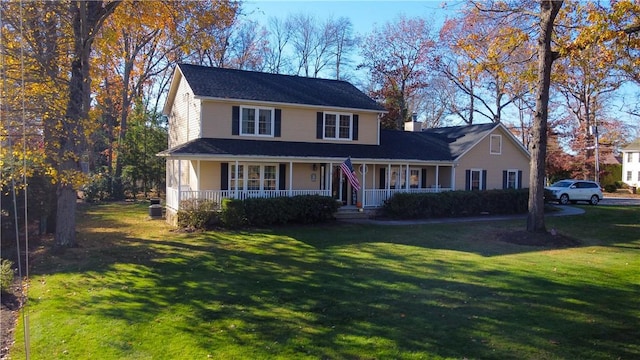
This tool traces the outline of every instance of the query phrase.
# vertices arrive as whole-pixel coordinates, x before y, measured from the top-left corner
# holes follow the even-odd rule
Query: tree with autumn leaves
[[[3,69],[7,83],[3,93],[3,138],[19,138],[21,125],[26,129],[29,163],[56,184],[58,199],[51,209],[61,222],[55,236],[60,246],[74,246],[73,217],[76,190],[86,181],[85,165],[94,170],[101,168],[111,182],[108,191],[113,198],[121,198],[126,184],[140,180],[146,183],[155,177],[128,166],[129,162],[151,161],[150,137],[161,143],[161,138],[143,136],[152,130],[161,136],[162,124],[157,110],[176,63],[188,62],[280,73],[296,72],[319,76],[332,71],[339,79],[349,72],[347,55],[356,43],[347,17],[319,25],[312,17],[291,17],[283,23],[272,19],[266,27],[241,19],[241,3],[211,0],[138,2],[130,1],[2,2]],[[548,159],[562,159],[564,152],[559,140],[547,156],[546,134],[575,136],[574,152],[585,155],[582,164],[590,163],[588,127],[595,124],[604,129],[600,134],[606,143],[617,144],[626,136],[619,122],[606,113],[607,96],[624,80],[639,83],[639,36],[633,31],[640,24],[638,3],[630,0],[613,2],[610,7],[567,1],[470,1],[457,18],[448,20],[437,38],[428,19],[400,17],[374,29],[362,42],[360,69],[367,69],[370,94],[388,108],[382,126],[398,129],[418,111],[434,127],[446,120],[471,124],[480,121],[507,121],[516,110],[518,125],[509,124],[531,150],[535,161],[535,176],[529,182],[538,189],[531,198],[540,199],[542,180],[555,165]],[[544,223],[530,221],[534,230],[544,229]],[[541,207],[536,201],[531,207],[538,218]],[[21,176],[4,176],[7,161],[3,162],[3,180]],[[574,175],[575,168],[557,168]],[[30,99],[23,111],[21,99]]]
[[[77,191],[87,180],[82,165],[91,158],[89,141],[99,129],[108,135],[108,165],[116,174],[122,171],[122,164],[117,161],[118,144],[123,149],[129,114],[136,99],[149,102],[152,95],[163,91],[163,86],[156,81],[164,75],[167,80],[175,62],[187,59],[198,46],[198,41],[209,37],[211,32],[235,16],[237,4],[229,1],[177,2],[171,1],[153,2],[113,1],[71,1],[67,2],[2,2],[2,19],[9,26],[3,26],[3,59],[10,66],[5,69],[6,78],[14,86],[24,83],[24,92],[4,102],[19,110],[21,98],[39,106],[28,113],[36,124],[33,132],[34,144],[41,144],[47,167],[47,173],[56,187],[57,200],[53,210],[56,220],[55,233],[56,245],[63,247],[75,246],[75,214]],[[11,129],[10,121],[4,121],[3,126],[7,136]],[[12,123],[25,122],[25,116],[15,116]]]

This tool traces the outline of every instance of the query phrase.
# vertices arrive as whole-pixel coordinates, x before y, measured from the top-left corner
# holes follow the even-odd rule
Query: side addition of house
[[[640,137],[634,141],[626,146],[621,150],[622,154],[622,181],[628,185],[636,188],[640,187]]]
[[[167,220],[172,221],[183,200],[195,198],[212,200],[219,204],[224,198],[273,197],[315,194],[333,197],[345,206],[378,207],[396,192],[432,192],[456,190],[474,190],[528,187],[530,154],[502,124],[489,124],[420,130],[418,126],[407,126],[411,131],[381,130],[379,118],[384,111],[382,107],[348,82],[181,64],[176,67],[164,109],[169,121],[169,149],[160,153],[167,160]],[[349,181],[339,166],[347,160],[351,160],[357,181],[356,185]]]

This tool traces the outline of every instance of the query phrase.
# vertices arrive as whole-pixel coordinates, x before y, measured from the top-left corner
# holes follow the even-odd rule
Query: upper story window
[[[352,131],[353,123],[352,114],[338,113],[334,113],[324,112],[324,121],[323,125],[324,133],[323,138],[327,139],[352,140]]]
[[[490,154],[500,155],[501,154],[502,146],[502,136],[500,135],[491,135],[490,138]]]
[[[633,153],[627,153],[627,162],[632,162],[633,160]]]
[[[274,136],[274,108],[246,107],[242,106],[240,110],[240,135],[267,136]]]

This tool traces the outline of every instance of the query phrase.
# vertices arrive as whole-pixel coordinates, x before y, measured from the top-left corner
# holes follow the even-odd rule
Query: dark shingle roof
[[[495,123],[488,123],[482,124],[464,126],[433,128],[423,131],[424,134],[431,136],[447,143],[449,147],[452,158],[456,158],[464,154],[472,146],[482,139],[486,134],[494,129],[499,124]]]
[[[476,143],[497,125],[493,124],[483,124],[470,126],[432,129],[422,132],[411,132],[388,130],[382,130],[380,136],[380,145],[366,145],[343,143],[323,143],[291,142],[267,140],[203,138],[191,141],[160,153],[160,155],[180,156],[199,155],[226,156],[234,156],[299,157],[345,158],[349,156],[356,159],[405,160],[430,161],[453,161]]]
[[[281,103],[286,103],[330,107],[384,111],[384,108],[348,82],[342,81],[248,71],[180,64],[179,68],[196,96],[232,99],[250,100]]]

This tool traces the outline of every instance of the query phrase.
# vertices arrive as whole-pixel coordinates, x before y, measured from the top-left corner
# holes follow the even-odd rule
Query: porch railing
[[[166,206],[174,210],[179,210],[179,203],[184,200],[193,199],[211,200],[217,204],[221,204],[223,199],[228,198],[236,199],[257,198],[266,198],[285,197],[301,195],[313,195],[330,196],[330,190],[269,190],[265,191],[255,190],[240,191],[230,190],[203,190],[199,191],[189,190],[184,190],[180,191],[174,188],[169,188],[166,194]],[[380,207],[387,200],[397,193],[433,193],[438,192],[449,191],[452,189],[439,187],[437,188],[421,188],[399,189],[372,189],[364,190],[363,198],[365,207]]]
[[[190,190],[185,190],[179,191],[173,188],[167,190],[166,201],[166,206],[171,209],[178,210],[180,201],[192,199],[210,200],[220,205],[225,198],[235,199],[260,198],[291,197],[301,195],[313,195],[330,196],[329,190],[248,190],[244,191],[228,190],[202,190],[198,191]]]

